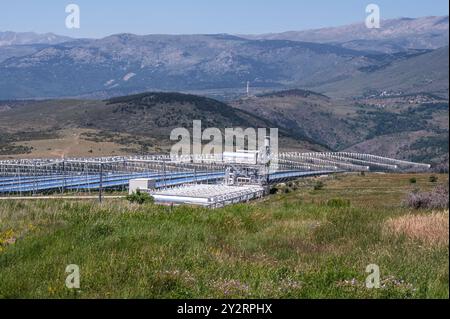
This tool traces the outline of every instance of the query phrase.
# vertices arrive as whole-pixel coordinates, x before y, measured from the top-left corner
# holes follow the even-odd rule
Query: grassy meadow
[[[429,180],[430,174],[349,174],[322,178],[323,187],[317,187],[318,179],[303,179],[282,189],[289,189],[251,203],[234,205],[214,210],[187,206],[173,207],[131,204],[123,199],[112,199],[100,204],[95,201],[57,200],[0,200],[0,298],[297,298],[449,298],[449,280],[448,211],[411,210],[402,206],[402,200],[411,189],[430,190],[436,183],[448,183],[448,175],[437,175],[438,181],[434,183]],[[80,267],[81,289],[67,289],[65,267],[74,263]],[[380,267],[381,288],[369,289],[365,287],[366,268],[371,263]]]

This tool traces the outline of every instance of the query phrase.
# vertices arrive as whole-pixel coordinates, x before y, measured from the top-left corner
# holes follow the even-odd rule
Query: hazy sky
[[[380,5],[382,19],[436,15],[448,15],[448,0],[326,0],[160,0],[32,0],[0,0],[0,31],[21,31],[50,32],[77,37],[100,37],[116,33],[129,32],[139,34],[161,33],[168,34],[207,33],[264,33],[306,29],[340,25],[364,21],[366,15],[365,8],[370,2]],[[78,4],[81,11],[81,29],[66,29],[65,24],[65,6],[71,3]]]

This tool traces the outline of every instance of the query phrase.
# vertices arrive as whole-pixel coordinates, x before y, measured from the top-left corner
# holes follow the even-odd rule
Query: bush
[[[287,185],[284,183],[280,183],[276,185],[272,188],[274,190],[270,192],[281,194],[286,193]]]
[[[438,177],[437,177],[433,175],[429,177],[429,182],[434,183],[436,183],[438,181]]]
[[[448,209],[449,205],[449,201],[448,194],[449,191],[448,186],[441,185],[436,187],[430,192],[422,192],[414,191],[408,194],[404,201],[404,205],[411,208],[418,209]]]
[[[416,184],[417,180],[415,177],[413,177],[409,179],[409,182],[412,184]]]
[[[343,207],[349,207],[350,205],[350,200],[346,199],[338,198],[335,198],[328,200],[326,204],[327,206],[332,207],[338,208]]]
[[[141,204],[148,203],[152,203],[154,202],[154,198],[147,193],[143,193],[138,189],[137,191],[132,193],[132,194],[126,196],[126,198],[129,202],[134,203]]]
[[[294,181],[290,181],[292,182],[289,182],[287,186],[288,186],[288,189],[289,187],[291,191],[294,191],[299,189],[299,185]]]
[[[325,186],[323,182],[322,181],[318,181],[314,186],[314,190],[322,190],[324,187]]]

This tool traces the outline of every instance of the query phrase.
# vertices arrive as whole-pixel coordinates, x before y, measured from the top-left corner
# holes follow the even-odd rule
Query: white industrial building
[[[139,190],[142,191],[147,191],[155,188],[156,184],[156,180],[155,179],[143,178],[139,178],[137,179],[131,179],[129,182],[129,194],[131,194]]]

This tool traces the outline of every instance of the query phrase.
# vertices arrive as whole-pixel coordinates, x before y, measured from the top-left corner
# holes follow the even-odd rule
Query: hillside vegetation
[[[263,118],[269,118],[280,127],[286,127],[307,137],[319,144],[323,145],[333,150],[346,150],[380,155],[402,159],[435,163],[444,163],[448,161],[448,100],[431,94],[403,94],[379,95],[350,99],[341,99],[331,98],[325,95],[305,90],[288,90],[241,99],[230,103],[233,107],[251,112]]]

